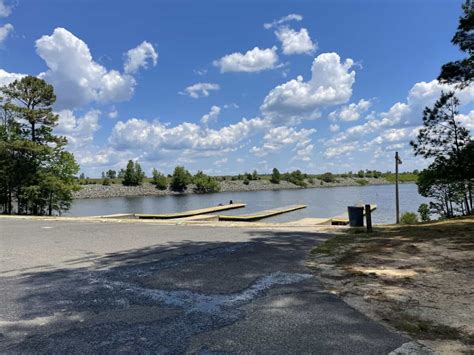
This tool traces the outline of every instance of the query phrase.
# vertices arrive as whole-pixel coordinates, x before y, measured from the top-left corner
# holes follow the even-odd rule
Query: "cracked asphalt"
[[[0,219],[0,353],[8,353],[162,353],[180,354],[185,353],[209,354],[256,353],[292,354],[301,353],[334,354],[387,354],[409,340],[372,321],[323,289],[318,281],[305,266],[305,258],[312,247],[329,235],[293,231],[229,228],[58,221],[45,221],[21,219]]]

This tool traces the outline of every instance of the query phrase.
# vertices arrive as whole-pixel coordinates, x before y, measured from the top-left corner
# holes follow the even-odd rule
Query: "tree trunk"
[[[445,201],[446,213],[446,217],[449,218],[450,216],[449,201],[447,194],[445,192]]]
[[[49,197],[49,216],[52,216],[52,192],[50,192]]]
[[[464,200],[466,208],[466,215],[470,215],[470,210],[468,198],[466,193],[464,193]]]
[[[472,189],[472,185],[470,182],[468,185],[468,189],[470,205],[471,213],[473,209],[473,198]]]
[[[32,137],[32,141],[35,142],[35,137],[36,139],[35,134],[35,123],[31,123]]]
[[[8,214],[12,214],[12,190],[10,185],[8,185],[8,190],[7,207],[7,212]]]

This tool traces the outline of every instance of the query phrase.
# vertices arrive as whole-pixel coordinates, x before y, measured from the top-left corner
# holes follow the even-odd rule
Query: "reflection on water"
[[[101,199],[83,199],[75,200],[71,209],[67,215],[79,216],[90,215],[100,215],[120,213],[170,213],[212,206],[222,203],[241,201],[247,204],[247,208],[222,212],[228,214],[241,214],[294,204],[307,204],[308,208],[266,219],[265,221],[281,222],[311,217],[331,217],[345,212],[348,205],[363,203],[377,204],[378,208],[374,213],[373,218],[375,223],[393,223],[395,219],[395,185],[379,185],[377,186],[360,186],[269,191],[239,192],[228,192],[202,195],[158,196],[124,197]],[[402,184],[400,188],[400,201],[401,211],[417,211],[419,204],[429,201],[419,195],[415,184]]]

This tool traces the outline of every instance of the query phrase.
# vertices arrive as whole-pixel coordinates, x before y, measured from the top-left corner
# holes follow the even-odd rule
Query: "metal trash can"
[[[360,206],[348,206],[348,210],[349,224],[352,227],[363,227],[364,225],[364,207]]]

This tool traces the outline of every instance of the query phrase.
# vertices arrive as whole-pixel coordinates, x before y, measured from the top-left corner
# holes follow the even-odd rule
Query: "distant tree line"
[[[101,173],[102,179],[102,185],[109,185],[117,180],[124,186],[139,186],[143,184],[146,179],[158,189],[163,190],[169,189],[175,192],[183,192],[187,190],[189,185],[194,185],[192,190],[196,193],[205,193],[218,192],[220,189],[218,178],[207,175],[200,170],[194,176],[182,166],[177,166],[174,170],[173,174],[167,176],[159,171],[155,168],[152,171],[152,177],[148,180],[139,162],[134,162],[133,160],[129,160],[126,167],[122,169],[117,173],[115,170],[109,170]],[[93,179],[88,178],[82,173],[79,179],[83,183],[96,183]]]
[[[337,174],[329,172],[317,175],[303,173],[299,170],[282,173],[276,168],[273,169],[271,174],[259,174],[256,169],[251,173],[246,172],[242,174],[230,176],[209,176],[200,171],[193,175],[183,167],[178,167],[172,174],[166,175],[153,168],[151,178],[147,178],[138,162],[129,161],[126,168],[120,169],[118,173],[112,169],[101,173],[101,181],[103,185],[108,185],[118,183],[128,186],[136,186],[141,184],[146,181],[151,183],[161,190],[169,189],[177,192],[186,190],[188,185],[192,184],[196,185],[193,190],[199,193],[214,192],[218,190],[220,181],[242,181],[244,185],[249,185],[251,181],[268,180],[274,184],[278,184],[282,181],[286,181],[301,187],[305,187],[314,184],[316,179],[320,180],[320,184],[327,183],[338,183],[340,178],[353,178],[359,184],[364,185],[370,182],[363,178],[385,178],[390,181],[393,181],[393,175],[390,171],[383,173],[376,170],[361,170],[355,173],[350,171],[345,173]],[[400,181],[415,181],[419,172],[415,170],[411,172],[400,173]],[[93,179],[86,177],[84,173],[80,173],[79,184],[94,184],[98,183],[97,179]]]

